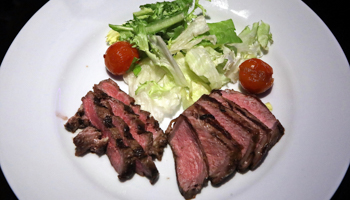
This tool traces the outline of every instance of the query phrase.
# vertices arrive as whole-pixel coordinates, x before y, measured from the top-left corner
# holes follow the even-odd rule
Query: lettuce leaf
[[[269,45],[273,43],[272,36],[270,32],[270,25],[261,21],[259,22],[253,23],[252,27],[246,26],[238,36],[242,39],[242,43],[238,43],[226,44],[226,47],[224,47],[226,53],[224,53],[227,57],[229,61],[224,68],[226,71],[226,76],[231,79],[233,83],[237,82],[238,78],[239,65],[246,60],[252,58],[258,58],[264,55],[268,51]],[[235,49],[235,54],[230,53],[231,49]]]
[[[154,64],[151,59],[147,59],[141,62],[142,69],[136,77],[131,71],[123,76],[124,80],[129,86],[129,94],[134,97],[137,103],[142,106],[142,109],[149,111],[157,120],[162,121],[164,117],[171,117],[179,108],[181,106],[182,90],[183,87],[177,85],[176,83],[169,73],[165,70]]]
[[[224,85],[229,82],[229,80],[224,74],[220,74],[216,68],[216,66],[212,59],[211,60],[211,56],[209,53],[205,48],[200,46],[200,47],[193,48],[189,50],[186,54],[185,59],[190,69],[200,77],[204,83],[206,83],[210,86],[211,90],[220,88]]]
[[[198,37],[197,36],[201,35],[209,31],[210,28],[207,24],[204,16],[198,16],[194,21],[190,23],[188,27],[174,40],[169,41],[168,46],[169,44],[169,49],[171,53],[175,53],[181,50],[186,50],[190,49],[194,46],[199,43],[204,39],[211,40],[215,45],[216,41],[216,37],[214,35],[210,36],[206,36]]]
[[[216,45],[228,44],[233,43],[241,43],[242,41],[240,37],[238,37],[235,31],[236,30],[233,22],[231,18],[227,20],[215,23],[208,23],[209,29],[210,29],[209,32],[210,35],[215,35],[217,39]]]
[[[138,64],[133,66],[123,77],[125,82],[129,85],[129,94],[135,98],[137,104],[141,105],[143,109],[149,111],[160,123],[164,117],[172,117],[181,106],[184,110],[196,101],[204,94],[208,94],[214,89],[219,89],[230,82],[235,83],[238,79],[239,64],[250,58],[260,57],[267,52],[272,41],[272,36],[269,25],[261,21],[245,27],[238,36],[232,19],[207,24],[205,17],[206,10],[199,4],[199,0],[176,0],[171,2],[161,2],[142,5],[139,11],[133,13],[133,19],[121,25],[109,25],[112,30],[107,36],[108,44],[118,40],[127,41],[140,50],[142,57]],[[194,15],[194,11],[198,8],[202,10],[203,16]],[[192,11],[189,9],[193,5]]]

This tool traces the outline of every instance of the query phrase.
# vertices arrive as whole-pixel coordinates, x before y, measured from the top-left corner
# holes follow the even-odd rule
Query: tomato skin
[[[253,58],[245,61],[239,66],[240,71],[239,72],[239,80],[241,85],[244,89],[250,93],[255,94],[259,94],[264,92],[270,88],[273,84],[274,80],[272,77],[273,74],[273,70],[271,66],[265,62],[257,58]]]
[[[132,45],[127,42],[123,41],[121,41],[113,44],[107,49],[105,54],[104,55],[105,64],[108,71],[112,73],[114,75],[123,75],[128,70],[131,65],[134,58],[139,58],[139,54],[137,49],[132,47]]]

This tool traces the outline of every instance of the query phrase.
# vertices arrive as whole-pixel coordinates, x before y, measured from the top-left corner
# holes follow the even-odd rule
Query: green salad
[[[133,13],[134,18],[120,25],[109,24],[111,29],[107,36],[107,43],[111,45],[119,41],[127,41],[140,52],[140,59],[134,63],[123,77],[129,88],[129,95],[135,98],[136,103],[141,105],[143,109],[149,111],[157,120],[162,121],[164,117],[171,117],[181,108],[185,109],[192,104],[203,94],[208,94],[214,89],[219,89],[228,83],[237,83],[239,66],[245,60],[262,56],[272,42],[272,37],[269,24],[260,21],[246,27],[237,35],[233,19],[210,23],[206,22],[206,9],[196,0],[176,0],[171,2],[159,2],[140,6],[140,10]]]

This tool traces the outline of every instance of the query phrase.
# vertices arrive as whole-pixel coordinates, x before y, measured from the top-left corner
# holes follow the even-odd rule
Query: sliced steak
[[[155,164],[150,156],[147,155],[141,146],[133,137],[129,130],[130,130],[128,126],[120,117],[116,116],[111,116],[109,120],[107,116],[104,121],[113,124],[119,131],[120,132],[124,133],[123,136],[123,140],[126,146],[129,146],[133,151],[136,158],[135,163],[136,161],[136,173],[142,176],[143,176],[147,177],[150,181],[152,185],[153,184],[157,181],[159,177],[159,173],[157,169]]]
[[[219,102],[215,99],[210,97],[207,95],[203,95],[196,103],[206,110],[207,110],[208,114],[212,115],[215,119],[217,123],[216,127],[220,130],[220,128],[227,132],[231,135],[232,139],[242,146],[241,155],[242,153],[242,158],[238,166],[238,170],[242,172],[247,170],[251,163],[254,156],[254,152],[256,144],[259,138],[258,130],[250,126],[249,123],[236,113],[224,106]]]
[[[164,150],[164,149],[167,145],[167,138],[163,131],[159,126],[159,125],[158,121],[153,118],[148,111],[141,110],[140,105],[131,105],[132,108],[134,112],[138,115],[139,115],[140,120],[145,123],[145,127],[147,131],[151,132],[153,135],[153,143],[152,147],[149,152],[149,154],[161,161]]]
[[[89,126],[81,131],[78,135],[74,137],[73,141],[76,147],[75,151],[76,149],[75,155],[78,156],[82,156],[89,152],[95,153],[99,155],[103,155],[106,151],[106,147],[108,142],[108,137],[102,138],[102,134],[100,131],[93,127]]]
[[[254,156],[252,162],[250,166],[251,169],[255,169],[263,160],[266,156],[268,152],[268,148],[269,140],[271,136],[271,129],[270,129],[266,126],[258,119],[256,117],[246,110],[242,108],[233,102],[221,96],[221,94],[219,90],[214,90],[209,96],[216,99],[218,101],[223,105],[228,108],[232,110],[240,116],[249,123],[250,126],[258,130],[259,132],[259,139],[256,144],[254,152]]]
[[[83,107],[83,105],[81,105],[75,115],[68,119],[68,120],[65,125],[64,124],[66,130],[73,133],[76,132],[77,129],[83,129],[89,126],[90,124],[89,120],[85,115]]]
[[[201,190],[207,181],[208,175],[208,164],[207,159],[200,142],[193,128],[184,116],[180,115],[177,119],[170,123],[168,128],[166,132],[168,135],[168,141],[171,147],[173,154],[175,162],[175,166],[177,181],[181,194],[187,199],[191,199],[195,197]]]
[[[123,138],[121,134],[116,128],[112,127],[108,129],[110,136],[111,134],[110,142],[108,142],[106,153],[109,159],[111,164],[118,173],[118,177],[121,181],[125,181],[133,177],[133,176],[135,172],[135,164],[136,166],[134,154],[132,149],[124,144]]]
[[[269,142],[269,149],[271,149],[279,140],[283,135],[284,133],[284,128],[282,125],[270,111],[262,101],[258,98],[254,96],[241,93],[233,90],[227,90],[229,89],[221,91],[222,96],[234,102],[241,107],[245,109],[255,116],[256,117],[269,128],[273,131],[271,131],[271,136]]]
[[[228,177],[234,173],[237,165],[241,157],[241,147],[233,143],[231,139],[227,138],[223,133],[214,127],[206,121],[206,117],[202,118],[203,114],[196,104],[194,104],[185,110],[182,115],[186,117],[188,121],[192,126],[199,139],[204,151],[208,161],[209,169],[209,178],[213,186],[217,186],[223,183],[226,179]]]
[[[139,136],[138,131],[143,135],[144,131],[143,126],[141,121],[140,126],[136,126],[137,124],[137,120],[134,124],[133,120],[135,119],[127,118],[127,119],[131,126],[133,126],[132,128],[119,116],[113,115],[112,108],[106,99],[100,100],[96,95],[95,99],[95,103],[106,107],[95,106],[98,114],[98,115],[102,120],[105,125],[109,127],[115,127],[116,130],[121,133],[121,137],[124,145],[132,149],[136,166],[135,170],[137,174],[147,177],[150,181],[152,185],[158,180],[159,174],[155,164],[150,156],[145,153],[144,149],[133,136],[134,135]],[[134,133],[132,135],[131,131]],[[118,100],[112,99],[116,101]]]
[[[122,181],[129,179],[134,175],[135,169],[135,160],[134,155],[132,149],[124,144],[123,138],[121,134],[117,129],[112,127],[110,128],[105,126],[103,119],[99,117],[105,115],[110,111],[101,107],[95,105],[95,96],[92,92],[88,92],[86,96],[82,98],[85,114],[88,118],[93,126],[98,129],[102,132],[102,138],[109,138],[106,153],[112,165],[118,174],[118,178]]]
[[[163,131],[159,126],[158,121],[153,118],[148,111],[141,110],[140,105],[136,105],[134,99],[119,88],[119,87],[112,79],[108,79],[102,81],[98,84],[94,86],[94,92],[102,96],[109,96],[114,98],[131,107],[135,114],[139,115],[140,120],[145,124],[145,129],[153,134],[153,143],[152,147],[148,153],[159,160],[161,160],[165,148],[167,144],[167,140],[166,136]]]
[[[119,88],[118,84],[111,79],[110,78],[102,81],[98,84],[93,86],[94,92],[97,92],[96,89],[103,91],[107,95],[119,100],[120,101],[127,105],[130,105],[135,103],[135,101],[134,99]]]
[[[115,116],[119,116],[129,127],[130,128],[130,132],[135,140],[139,143],[147,154],[148,154],[152,146],[153,142],[153,140],[152,133],[145,130],[145,124],[139,119],[138,115],[135,114],[129,106],[116,99],[112,98],[109,98],[102,100],[102,103],[107,106],[108,106]]]

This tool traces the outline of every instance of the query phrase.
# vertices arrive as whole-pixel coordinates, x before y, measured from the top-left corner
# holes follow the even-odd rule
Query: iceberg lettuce
[[[225,75],[219,73],[214,62],[211,58],[211,56],[205,48],[200,46],[200,47],[193,48],[189,50],[186,54],[185,59],[190,69],[206,83],[210,86],[211,90],[220,88],[224,85],[229,82],[229,79],[225,77]]]
[[[270,25],[262,21],[260,22],[253,23],[252,27],[246,26],[241,32],[238,36],[242,39],[242,43],[237,43],[227,44],[224,51],[227,56],[229,60],[227,64],[224,68],[226,71],[226,76],[231,79],[233,83],[237,82],[238,78],[239,65],[246,60],[252,58],[258,58],[260,57],[269,50],[269,45],[273,43],[272,36],[270,32]],[[235,54],[232,54],[230,49],[235,49]]]
[[[230,82],[235,83],[238,79],[239,64],[250,58],[260,57],[267,52],[272,41],[272,36],[269,25],[261,21],[245,27],[238,36],[232,19],[207,24],[205,17],[206,10],[195,0],[193,10],[189,13],[189,9],[194,0],[176,0],[171,2],[161,2],[142,5],[139,11],[133,13],[133,19],[122,25],[109,25],[113,31],[108,34],[107,39],[110,44],[117,40],[127,41],[140,50],[142,57],[138,64],[130,68],[128,72],[123,76],[124,80],[129,86],[129,93],[143,109],[149,111],[160,123],[164,117],[172,117],[181,106],[184,110],[196,101],[204,94],[208,94],[214,89],[219,89]],[[194,15],[194,11],[198,8],[202,9],[203,16]]]

